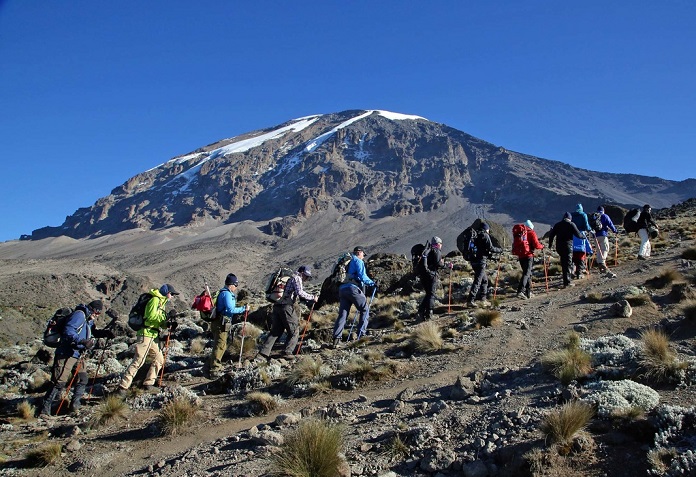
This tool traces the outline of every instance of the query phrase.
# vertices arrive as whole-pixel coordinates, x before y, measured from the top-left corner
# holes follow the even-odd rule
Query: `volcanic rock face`
[[[96,237],[135,228],[160,229],[176,226],[195,227],[213,222],[221,224],[246,220],[265,223],[264,233],[289,238],[306,219],[329,210],[343,217],[364,221],[406,216],[436,210],[455,197],[462,198],[475,207],[511,217],[514,222],[531,216],[551,224],[560,219],[559,210],[573,210],[576,203],[600,204],[667,206],[688,198],[696,186],[696,179],[677,182],[637,175],[601,173],[578,169],[564,164],[506,150],[457,130],[419,117],[379,111],[350,110],[339,113],[299,118],[271,128],[220,141],[169,161],[135,176],[89,207],[79,209],[59,227],[47,227],[34,231],[30,238],[35,239],[64,235],[75,238]]]

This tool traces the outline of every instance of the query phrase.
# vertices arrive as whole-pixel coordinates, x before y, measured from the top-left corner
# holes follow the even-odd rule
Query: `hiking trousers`
[[[426,317],[426,312],[431,311],[435,308],[435,294],[439,284],[438,276],[430,273],[421,275],[421,280],[425,293],[425,295],[419,307],[422,317]]]
[[[345,326],[348,315],[350,311],[351,305],[355,305],[356,309],[360,316],[360,320],[358,328],[358,336],[365,335],[367,328],[369,315],[369,311],[366,297],[362,290],[356,286],[352,284],[348,286],[343,286],[339,288],[339,313],[334,325],[333,336],[334,340],[341,339],[342,333]]]
[[[270,356],[271,351],[277,339],[285,332],[287,332],[287,338],[284,349],[283,354],[288,355],[293,355],[299,338],[299,318],[295,311],[295,307],[293,303],[288,304],[273,304],[273,319],[270,332],[259,352],[262,356]]]
[[[144,386],[150,386],[154,385],[159,372],[164,364],[164,358],[156,339],[148,336],[138,336],[135,346],[135,354],[133,360],[126,370],[119,385],[123,389],[129,389],[136,374],[143,365],[149,356],[152,361],[145,378],[143,382]]]
[[[210,327],[213,337],[213,347],[207,365],[209,372],[214,373],[221,371],[223,367],[222,363],[222,359],[227,349],[229,331],[225,331],[223,319],[217,318],[210,323]],[[229,321],[230,317],[224,317]]]
[[[54,357],[54,361],[51,373],[51,378],[52,384],[45,395],[43,402],[42,412],[46,414],[51,414],[52,405],[55,399],[59,398],[65,391],[70,382],[80,360],[72,356],[64,358]],[[88,376],[83,366],[80,366],[74,381],[73,395],[70,405],[71,409],[76,409],[80,407],[81,403],[80,399],[84,395],[88,381]]]
[[[475,300],[481,300],[486,299],[488,291],[488,279],[486,271],[486,261],[471,262],[474,273],[474,278],[471,287],[468,301],[472,302]]]
[[[585,275],[586,271],[586,253],[582,252],[573,252],[572,257],[572,261],[575,267],[575,278],[579,278]]]
[[[640,248],[638,254],[640,256],[646,257],[650,257],[651,253],[651,248],[650,237],[647,228],[643,228],[638,230],[638,234],[641,240]]]
[[[566,286],[571,283],[571,269],[573,249],[572,244],[572,240],[568,242],[563,242],[557,243],[556,251],[559,255],[560,260],[561,264],[563,285]]]
[[[529,297],[531,290],[531,281],[533,266],[533,257],[519,257],[519,262],[521,266],[522,270],[522,276],[520,282],[518,286],[517,293],[524,293]]]

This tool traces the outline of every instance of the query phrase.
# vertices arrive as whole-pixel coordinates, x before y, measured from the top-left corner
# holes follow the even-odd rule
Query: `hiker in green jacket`
[[[119,385],[117,395],[124,396],[131,385],[134,377],[149,355],[152,362],[143,383],[143,389],[154,390],[157,376],[164,363],[164,358],[158,342],[160,329],[167,327],[171,333],[178,325],[175,319],[176,313],[173,309],[169,314],[165,313],[165,305],[173,296],[179,294],[171,284],[164,284],[158,289],[149,290],[152,297],[145,307],[144,320],[144,327],[137,332],[137,340],[135,344],[135,354],[133,360],[126,370]]]

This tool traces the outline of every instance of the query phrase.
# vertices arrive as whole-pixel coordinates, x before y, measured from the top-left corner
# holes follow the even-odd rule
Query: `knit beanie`
[[[103,302],[100,300],[95,300],[93,301],[92,301],[87,305],[90,310],[94,313],[101,313],[103,309]]]
[[[597,209],[598,212],[600,213],[604,213],[604,209],[603,206],[599,206]]]
[[[565,212],[564,216],[562,217],[567,220],[571,220],[572,218],[572,216],[570,212]]]
[[[237,286],[239,282],[238,283],[238,279],[235,274],[229,273],[231,274],[228,274],[225,280],[225,286],[233,285]]]

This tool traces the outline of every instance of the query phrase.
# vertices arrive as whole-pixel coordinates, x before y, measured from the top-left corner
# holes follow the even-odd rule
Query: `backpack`
[[[347,269],[349,264],[352,259],[352,254],[349,252],[344,252],[339,258],[332,271],[331,279],[335,284],[340,285],[348,282]]]
[[[472,227],[464,231],[465,236],[464,240],[465,248],[462,252],[463,252],[464,259],[470,262],[477,260],[477,248],[476,241],[478,236],[478,232]]]
[[[218,290],[214,292],[208,297],[210,300],[210,308],[206,311],[198,309],[201,318],[203,321],[210,322],[214,321],[217,316],[217,301],[220,291]]]
[[[150,292],[145,292],[140,295],[135,305],[131,309],[129,313],[128,322],[129,327],[133,330],[137,331],[141,330],[144,326],[144,316],[146,307],[149,302],[153,297]]]
[[[601,232],[604,228],[602,223],[601,220],[601,214],[598,212],[594,212],[596,213],[591,214],[589,222],[592,229],[596,232]]]
[[[512,254],[521,257],[527,257],[531,251],[531,249],[527,237],[527,228],[522,224],[515,224],[512,229],[513,238],[512,249]]]
[[[429,241],[424,244],[416,244],[411,248],[412,272],[416,274],[422,274],[426,268],[426,264],[427,256],[430,250],[431,246]]]
[[[637,208],[630,210],[625,216],[623,222],[623,226],[627,233],[638,232],[639,229],[638,224],[638,220],[640,216],[640,210]]]
[[[74,310],[68,306],[64,308],[61,308],[55,311],[51,318],[47,322],[43,335],[43,344],[48,347],[55,348],[58,346],[68,318],[71,316]]]
[[[284,267],[280,267],[277,271],[269,275],[266,279],[266,285],[265,290],[266,298],[269,302],[276,303],[282,298],[286,284],[290,277],[294,275],[291,269]]]

